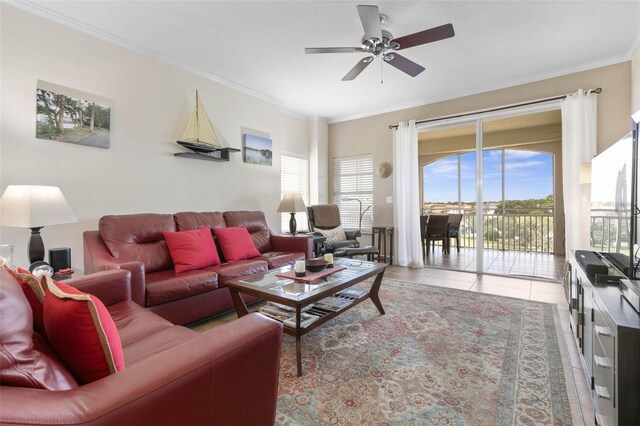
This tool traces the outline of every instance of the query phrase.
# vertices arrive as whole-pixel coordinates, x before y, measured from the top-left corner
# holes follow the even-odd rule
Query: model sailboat
[[[212,126],[203,104],[196,90],[196,104],[190,120],[185,130],[177,143],[196,152],[208,154],[222,149],[219,143],[218,138]]]

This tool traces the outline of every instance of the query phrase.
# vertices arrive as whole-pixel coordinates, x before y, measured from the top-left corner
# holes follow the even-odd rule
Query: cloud
[[[515,160],[531,158],[540,155],[550,155],[538,152],[531,151],[515,150],[506,150],[505,153],[505,159],[510,160]]]
[[[458,164],[457,158],[455,159],[445,159],[437,161],[428,165],[424,169],[424,176],[434,177],[441,176],[451,176],[452,174],[457,176]]]
[[[532,161],[527,161],[513,162],[505,163],[505,170],[509,170],[520,169],[545,165],[545,162],[537,160],[530,160]]]

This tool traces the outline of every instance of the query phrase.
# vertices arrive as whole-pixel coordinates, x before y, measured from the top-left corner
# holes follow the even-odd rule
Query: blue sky
[[[547,197],[553,192],[552,155],[543,153],[519,150],[505,150],[505,199],[510,200],[535,199]],[[458,157],[454,155],[437,161],[428,165],[424,169],[423,180],[424,202],[438,202],[457,201],[457,177]],[[483,152],[484,190],[484,201],[501,201],[501,150],[489,150]],[[461,185],[462,201],[467,202],[475,201],[476,152],[461,154]]]

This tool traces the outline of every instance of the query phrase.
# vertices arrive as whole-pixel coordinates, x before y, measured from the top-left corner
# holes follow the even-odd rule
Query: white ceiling
[[[86,1],[38,1],[21,7],[129,46],[185,67],[198,70],[241,89],[278,103],[285,109],[309,116],[322,116],[334,122],[487,91],[628,60],[636,45],[640,24],[640,1],[440,1],[402,1],[370,2],[332,1],[227,1]],[[356,8],[356,4],[376,4],[388,18],[386,29],[398,37],[451,22],[457,35],[453,38],[404,50],[403,55],[427,68],[415,79],[387,64],[383,66],[384,83],[380,84],[381,70],[379,58],[352,82],[342,82],[341,78],[362,58],[362,54],[305,55],[304,47],[358,46],[363,32]]]

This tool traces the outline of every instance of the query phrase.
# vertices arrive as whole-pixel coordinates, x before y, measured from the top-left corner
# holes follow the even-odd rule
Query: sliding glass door
[[[477,184],[476,123],[469,123],[457,126],[447,126],[431,128],[419,134],[419,161],[421,173],[422,215],[449,215],[453,220],[455,215],[462,215],[460,222],[455,224],[455,237],[444,241],[437,236],[442,233],[440,229],[427,226],[427,233],[436,234],[430,241],[430,247],[425,257],[428,265],[458,270],[475,271],[477,255],[475,249],[477,237],[476,220]],[[455,256],[448,255],[445,251],[446,247],[449,242],[449,253],[455,252]]]
[[[559,280],[561,260],[554,253],[562,253],[562,207],[553,189],[561,186],[561,117],[558,109],[538,113],[490,119],[475,119],[456,124],[438,123],[428,125],[421,129],[419,140],[423,214],[463,214],[459,228],[449,240],[449,254],[433,249],[425,262],[427,266],[503,275],[532,276]]]

